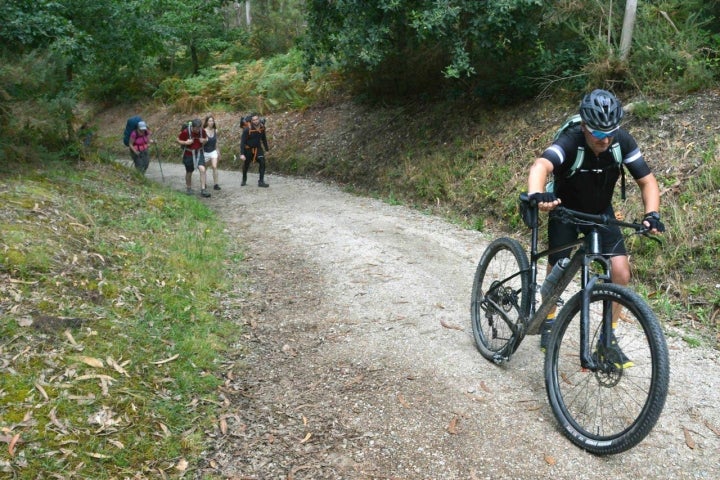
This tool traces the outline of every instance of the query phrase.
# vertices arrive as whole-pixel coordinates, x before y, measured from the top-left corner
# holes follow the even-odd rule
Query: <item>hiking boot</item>
[[[211,197],[211,195],[206,189],[202,189],[201,192],[201,196],[206,198]]]
[[[261,180],[258,184],[258,187],[266,188],[269,187],[269,184],[266,183],[262,181]]]
[[[598,360],[601,362],[610,361],[618,369],[626,369],[631,367],[634,365],[633,361],[626,356],[619,346],[616,338],[614,332],[611,335],[609,347],[605,348],[603,334],[601,334],[596,345],[596,352],[593,353],[593,359]]]
[[[192,188],[191,187],[187,187],[186,190],[186,194],[188,195],[192,195],[194,192]]]
[[[241,182],[241,186],[246,186],[247,182],[246,179],[243,179]]]
[[[554,317],[551,319],[546,319],[544,323],[542,324],[541,329],[540,348],[542,352],[545,352],[547,348],[549,342],[550,336],[554,322]]]
[[[215,184],[213,188],[215,189],[213,190],[221,190],[221,187],[217,184]]]

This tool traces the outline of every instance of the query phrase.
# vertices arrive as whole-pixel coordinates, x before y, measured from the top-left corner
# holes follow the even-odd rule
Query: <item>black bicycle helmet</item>
[[[590,129],[608,132],[617,128],[624,114],[621,103],[614,95],[607,91],[599,89],[595,89],[581,100],[579,112],[582,119]]]

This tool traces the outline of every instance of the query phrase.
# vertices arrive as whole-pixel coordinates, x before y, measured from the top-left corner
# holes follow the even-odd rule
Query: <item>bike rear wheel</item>
[[[614,454],[630,449],[644,439],[654,426],[664,406],[669,383],[669,359],[665,338],[654,314],[644,300],[632,290],[615,284],[598,284],[593,287],[590,297],[589,340],[593,358],[598,360],[599,366],[594,372],[580,365],[580,324],[582,301],[582,291],[573,296],[559,313],[549,343],[545,360],[545,382],[551,408],[565,435],[578,446],[596,454]],[[604,320],[612,317],[613,304],[621,310],[611,346],[599,340]]]
[[[474,339],[478,351],[488,360],[498,362],[514,352],[521,340],[518,336],[518,327],[529,302],[530,279],[529,264],[526,253],[518,241],[508,238],[499,238],[491,243],[484,252],[477,267],[474,279],[471,298],[471,320]]]

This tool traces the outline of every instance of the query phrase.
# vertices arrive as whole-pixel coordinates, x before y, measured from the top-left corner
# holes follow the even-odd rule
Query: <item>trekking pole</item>
[[[161,173],[162,182],[164,183],[164,175],[160,158],[159,151],[159,147],[157,146],[157,142],[152,142],[155,144],[156,156],[159,166]]]

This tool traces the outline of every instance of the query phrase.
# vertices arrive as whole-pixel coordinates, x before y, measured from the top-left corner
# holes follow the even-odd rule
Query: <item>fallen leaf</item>
[[[164,424],[160,422],[158,422],[159,425],[163,433],[163,436],[167,438],[171,436],[171,434],[167,426]]]
[[[300,441],[301,444],[305,443],[312,437],[312,433],[308,432],[304,438]]]
[[[93,357],[83,356],[79,356],[81,357],[76,357],[80,362],[85,363],[85,364],[95,368],[104,368],[104,363],[99,359]]]
[[[113,382],[116,380],[111,376],[103,374],[86,374],[88,375],[84,375],[76,377],[76,380],[84,380],[97,379],[106,380],[109,382]]]
[[[490,393],[491,393],[491,391],[487,385],[486,386],[485,382],[481,381],[480,384],[480,388],[484,391]]]
[[[685,427],[683,427],[683,429],[685,440],[686,445],[691,449],[695,449],[696,445],[696,443],[692,437],[689,430]]]
[[[79,346],[79,345],[75,340],[70,331],[71,330],[65,330],[64,333],[65,336],[68,340],[73,346]]]
[[[556,464],[556,462],[555,458],[549,455],[545,454],[544,457],[544,459],[547,464],[552,466]]]
[[[39,383],[35,382],[34,385],[35,387],[40,393],[46,401],[49,400],[49,397],[44,389]]]
[[[26,317],[24,318],[20,318],[16,321],[20,327],[27,327],[32,326],[33,322],[32,318]]]
[[[225,435],[227,434],[227,423],[225,419],[226,418],[221,418],[219,423],[219,427],[222,434]]]
[[[10,441],[8,446],[8,450],[10,457],[14,457],[15,453],[15,447],[20,438],[20,433],[18,433],[14,435]]]
[[[49,417],[52,424],[56,426],[61,432],[62,433],[66,435],[68,434],[66,427],[60,422],[56,415],[56,407],[53,407],[49,413]]]
[[[179,358],[179,354],[175,354],[175,355],[163,360],[152,362],[149,363],[156,365],[160,365],[163,364],[168,363],[175,360],[175,359]]]
[[[569,378],[567,377],[566,373],[561,373],[561,377],[564,382],[569,385],[573,385]]]
[[[441,326],[445,327],[445,328],[457,330],[462,331],[463,329],[462,327],[455,324],[450,323],[445,321],[446,320],[441,319],[440,322]]]
[[[405,408],[410,408],[409,404],[405,400],[403,395],[399,393],[397,396],[397,398],[400,404]]]
[[[124,444],[121,442],[117,440],[111,439],[106,440],[111,444],[120,449],[124,449]]]
[[[708,428],[714,433],[718,436],[720,436],[720,429],[719,429],[706,420],[704,423],[704,425]]]
[[[457,427],[459,420],[458,416],[455,416],[450,422],[447,428],[448,433],[453,434],[457,434]]]
[[[111,456],[103,454],[91,452],[88,452],[87,455],[94,458],[101,459],[107,459],[111,458]]]
[[[181,472],[183,472],[188,469],[189,463],[183,458],[178,461],[179,462],[175,465],[175,469]]]
[[[129,375],[127,371],[119,364],[113,359],[111,357],[107,357],[106,360],[107,364],[117,372],[127,377],[129,377]]]

